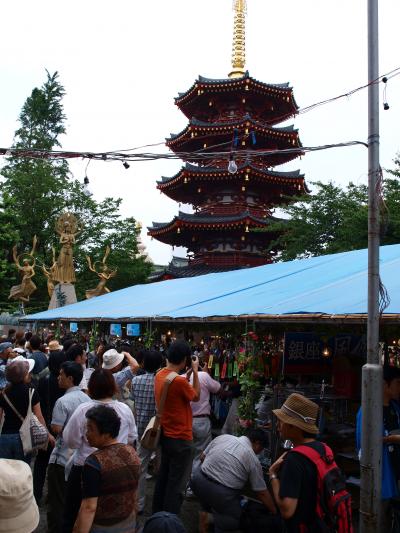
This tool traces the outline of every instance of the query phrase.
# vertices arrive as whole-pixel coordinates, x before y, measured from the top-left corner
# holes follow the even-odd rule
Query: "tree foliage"
[[[284,218],[279,222],[271,224],[269,231],[280,233],[278,238],[271,243],[270,250],[277,252],[277,259],[286,260],[336,253],[364,248],[368,246],[368,188],[364,185],[356,185],[350,182],[345,189],[331,182],[325,183],[320,182],[312,183],[316,188],[316,193],[295,198],[293,202],[283,208]],[[396,159],[397,170],[390,171],[390,175],[395,177],[385,179],[382,191],[383,198],[381,228],[381,245],[400,243],[400,187],[398,179],[400,175],[400,161]]]
[[[134,218],[121,219],[119,212],[121,199],[107,198],[100,202],[84,194],[83,185],[71,176],[67,161],[17,157],[9,157],[1,172],[3,179],[0,184],[0,309],[15,309],[17,304],[7,300],[10,286],[17,283],[18,274],[13,264],[11,250],[13,245],[18,242],[20,251],[29,250],[34,235],[38,236],[36,276],[34,280],[39,289],[32,295],[28,311],[45,308],[48,304],[46,281],[40,267],[43,263],[49,265],[52,261],[52,246],[59,252],[58,236],[55,230],[56,219],[66,210],[76,214],[83,228],[77,239],[74,254],[76,261],[77,280],[76,288],[78,299],[83,298],[85,289],[92,288],[97,281],[95,275],[88,270],[85,254],[97,256],[103,254],[107,244],[111,244],[112,250],[110,260],[118,270],[118,275],[109,286],[115,289],[145,281],[151,266],[136,258],[137,251],[137,235]],[[35,88],[23,106],[19,118],[20,127],[16,130],[13,147],[21,149],[54,150],[61,146],[59,137],[65,133],[65,118],[62,101],[65,92],[59,80],[58,73],[51,74],[47,73],[47,79],[41,88]]]

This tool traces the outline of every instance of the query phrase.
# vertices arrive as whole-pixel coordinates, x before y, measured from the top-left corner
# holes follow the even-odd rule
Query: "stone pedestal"
[[[52,309],[62,307],[71,304],[76,303],[77,299],[74,285],[69,283],[60,283],[56,285],[51,298],[48,309]]]

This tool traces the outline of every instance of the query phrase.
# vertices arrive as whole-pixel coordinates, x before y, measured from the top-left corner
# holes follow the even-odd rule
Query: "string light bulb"
[[[130,167],[130,165],[125,161],[124,160],[123,165],[125,169],[129,169]]]
[[[234,174],[237,172],[238,168],[238,167],[232,155],[231,156],[228,165],[228,172],[232,174]]]
[[[86,176],[85,175],[83,182],[83,193],[88,197],[92,196],[92,193],[89,186],[89,178]]]

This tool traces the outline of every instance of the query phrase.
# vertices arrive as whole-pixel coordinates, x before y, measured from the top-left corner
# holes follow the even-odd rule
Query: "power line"
[[[199,161],[218,159],[228,159],[232,156],[238,158],[254,159],[267,158],[276,155],[293,154],[302,155],[307,152],[313,152],[335,148],[339,148],[355,146],[361,146],[368,147],[368,143],[361,141],[350,141],[346,142],[307,147],[297,147],[284,149],[268,150],[237,150],[209,152],[198,152],[154,153],[149,152],[136,154],[132,153],[126,154],[122,152],[77,152],[37,150],[13,149],[0,148],[0,155],[5,155],[16,158],[25,158],[55,160],[64,159],[74,159],[79,158],[102,161],[112,161],[131,162],[152,161],[161,159]]]
[[[207,152],[202,149],[192,152],[177,152],[172,154],[168,153],[139,153],[135,154],[131,153],[140,149],[164,145],[164,141],[161,142],[152,143],[132,148],[100,152],[56,151],[9,148],[0,148],[0,155],[6,156],[31,158],[38,159],[69,159],[78,158],[108,161],[129,161],[136,162],[163,159],[180,159],[197,160],[212,159],[218,157],[226,158],[233,152],[240,156],[244,151],[241,152],[233,150],[222,152],[210,152],[209,150],[214,148],[226,146],[232,146],[232,140],[207,147]],[[319,107],[350,96],[374,84],[380,83],[385,78],[385,83],[390,79],[400,75],[400,67],[397,67],[366,84],[334,97],[320,101],[305,107],[298,109],[297,114],[303,114]],[[359,145],[369,146],[361,141],[351,141],[348,143],[342,143],[312,147],[304,147],[292,149],[275,150],[266,152],[249,150],[245,151],[246,156],[255,158],[271,156],[280,153],[293,153],[310,152],[314,151],[349,146]],[[287,113],[285,116],[273,118],[275,123],[279,118],[288,119]],[[203,137],[198,135],[197,140]],[[242,138],[250,136],[248,134]]]

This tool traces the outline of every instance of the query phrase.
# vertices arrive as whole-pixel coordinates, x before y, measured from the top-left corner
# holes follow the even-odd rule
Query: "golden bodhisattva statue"
[[[56,226],[56,230],[60,237],[60,243],[62,246],[59,256],[55,265],[52,280],[56,283],[65,283],[70,284],[75,282],[76,280],[73,261],[73,247],[76,235],[80,233],[81,229],[78,229],[78,223],[76,217],[71,213],[68,212],[61,215],[57,221]]]
[[[55,285],[56,283],[54,279],[55,273],[56,268],[57,264],[55,256],[55,249],[56,248],[52,247],[53,257],[53,262],[51,267],[47,268],[45,264],[42,265],[42,270],[47,279],[47,287],[50,300],[54,291]]]
[[[88,263],[89,268],[92,272],[96,273],[100,280],[97,286],[93,289],[86,291],[86,298],[88,299],[106,294],[111,291],[106,286],[107,281],[116,276],[117,269],[113,270],[107,266],[106,262],[107,258],[110,253],[110,248],[111,247],[107,246],[106,251],[102,263],[100,272],[96,270],[96,262],[92,264],[91,258],[88,256],[86,256]]]
[[[110,248],[108,245],[101,264],[101,268],[100,272],[96,270],[96,263],[100,262],[98,261],[92,264],[91,258],[87,255],[86,257],[90,270],[99,276],[100,280],[97,286],[93,289],[86,291],[86,299],[93,298],[96,296],[101,296],[110,292],[110,288],[106,287],[106,283],[117,274],[117,269],[113,270],[106,265],[107,258],[110,254]]]
[[[29,297],[37,288],[32,279],[35,274],[34,268],[36,263],[34,255],[37,241],[36,235],[35,237],[34,235],[32,249],[30,253],[24,253],[17,256],[17,244],[13,248],[13,256],[14,262],[19,271],[22,275],[22,279],[20,284],[11,287],[9,299],[18,300],[22,302],[29,302]],[[20,261],[22,258],[22,266]]]

